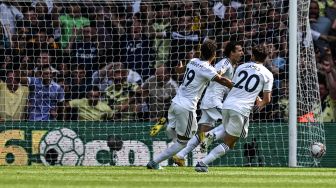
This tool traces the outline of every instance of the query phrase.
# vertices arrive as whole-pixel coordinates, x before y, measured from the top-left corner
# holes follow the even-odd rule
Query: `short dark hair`
[[[208,60],[215,55],[217,47],[216,42],[214,40],[208,39],[206,40],[205,40],[201,46],[201,56],[204,60]]]
[[[252,48],[252,55],[254,56],[254,60],[258,62],[264,62],[267,56],[266,48],[263,46],[259,45]]]
[[[231,52],[235,52],[236,48],[236,46],[243,46],[238,42],[234,41],[230,41],[226,46],[224,51],[224,55],[227,57],[229,57],[229,56]]]

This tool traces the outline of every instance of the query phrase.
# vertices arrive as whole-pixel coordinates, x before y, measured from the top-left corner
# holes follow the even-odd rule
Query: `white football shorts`
[[[246,138],[248,134],[249,120],[249,118],[240,114],[240,113],[230,109],[224,109],[222,112],[222,121],[225,126],[226,130],[226,132],[232,136],[244,138]]]
[[[175,128],[175,130],[177,134],[178,135],[190,138],[195,134],[198,128],[197,123],[196,116],[197,118],[196,111],[190,111],[173,102],[172,103],[168,111],[168,117],[169,125],[171,128]]]
[[[198,123],[199,124],[210,124],[212,128],[216,126],[216,122],[220,119],[222,119],[221,109],[217,108],[211,108],[209,109],[203,109],[201,110],[202,114],[200,119]]]

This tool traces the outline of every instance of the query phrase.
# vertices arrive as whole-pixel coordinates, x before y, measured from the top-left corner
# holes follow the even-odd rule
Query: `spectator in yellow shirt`
[[[16,120],[16,121],[25,119],[26,115],[26,108],[29,91],[28,87],[27,87],[20,85],[19,80],[16,73],[13,71],[8,71],[6,74],[6,82],[4,82],[0,81],[0,120],[3,121],[12,120]]]
[[[101,94],[98,87],[94,87],[87,93],[87,98],[77,99],[71,100],[67,107],[69,113],[69,109],[76,109],[77,111],[78,117],[77,115],[78,120],[91,121],[102,121],[113,118],[113,112],[106,102],[101,101],[100,98]],[[67,114],[67,118],[69,121],[69,115],[72,115],[68,113]]]

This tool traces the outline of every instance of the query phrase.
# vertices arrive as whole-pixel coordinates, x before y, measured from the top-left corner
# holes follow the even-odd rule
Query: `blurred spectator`
[[[59,42],[61,38],[62,32],[61,24],[60,19],[60,15],[62,15],[62,12],[61,12],[63,8],[62,6],[54,6],[50,15],[51,17],[50,23],[52,28],[51,28],[52,30],[50,31],[52,35],[55,42]]]
[[[1,26],[3,27],[3,31],[5,38],[5,45],[7,48],[10,47],[10,44],[12,36],[13,35],[16,33],[16,22],[17,22],[23,19],[23,15],[19,8],[17,6],[17,2],[13,2],[9,1],[10,2],[1,2],[0,5],[0,18]]]
[[[53,4],[54,0],[43,0],[43,2],[36,0],[32,0],[32,6],[36,8],[39,8],[42,3],[45,4],[47,10],[46,11],[47,13],[51,13],[53,8]],[[45,12],[44,10],[43,12]]]
[[[28,120],[33,121],[44,121],[55,120],[59,114],[56,113],[59,111],[63,111],[57,108],[63,108],[64,96],[64,90],[56,83],[52,79],[52,75],[50,66],[47,63],[40,68],[42,73],[41,77],[30,77],[20,76],[22,84],[30,86],[29,87],[30,92],[29,97]]]
[[[125,45],[125,41],[127,37],[126,29],[128,21],[127,17],[127,13],[128,13],[124,6],[122,2],[108,2],[111,3],[110,8],[111,8],[107,14],[105,14],[105,25],[106,27],[111,29],[112,39],[113,42],[112,47],[112,52],[113,53],[109,54],[111,52],[106,52],[107,58],[106,56],[107,62],[111,62],[110,61],[116,62],[120,62],[125,61],[125,57],[122,53],[124,49]],[[109,55],[112,55],[112,61],[110,58],[109,60]],[[99,22],[98,25],[99,27]]]
[[[268,55],[266,59],[264,64],[266,68],[267,68],[273,73],[274,79],[274,84],[276,88],[278,88],[281,80],[280,75],[288,70],[287,68],[286,70],[286,61],[284,58],[280,57],[280,52],[278,43],[266,42],[263,44],[266,48],[266,50]]]
[[[320,16],[326,16],[327,7],[328,8],[336,8],[336,4],[335,0],[317,0],[317,2],[319,6],[319,12]]]
[[[330,43],[335,42],[336,42],[336,36],[330,35],[324,35],[316,31],[311,29],[310,31],[311,31],[313,41],[318,41],[320,39]]]
[[[155,18],[155,11],[153,11],[153,6],[151,3],[144,1],[143,0],[140,4],[140,12],[136,14],[133,16],[141,22],[142,29],[142,33],[144,33],[147,35],[152,28],[151,28],[154,22]]]
[[[279,87],[274,89],[273,88],[272,99],[272,105],[269,105],[266,107],[269,111],[268,119],[278,122],[288,122],[289,114],[289,98],[288,100],[289,94],[289,84],[288,79],[283,79],[280,83]]]
[[[13,120],[23,120],[25,119],[27,114],[26,113],[27,101],[29,92],[28,87],[22,86],[19,82],[20,80],[17,73],[11,70],[9,70],[6,74],[6,81],[5,83],[1,81],[0,82],[0,121]]]
[[[162,3],[155,5],[156,17],[155,21],[154,23],[152,27],[153,27],[153,33],[155,36],[154,46],[156,54],[156,55],[155,59],[157,68],[159,66],[167,63],[169,59],[170,47],[170,39],[166,39],[164,38],[165,34],[166,33],[170,31],[171,23],[170,24],[170,19],[166,19],[170,17],[171,17],[171,13],[169,4],[160,4]]]
[[[113,62],[99,70],[95,72],[94,73],[92,77],[92,84],[96,86],[103,92],[109,86],[113,84],[115,75],[119,75],[121,71],[126,71],[127,73],[127,81],[128,83],[141,84],[142,82],[141,76],[136,72],[128,69],[126,70],[122,70],[127,68],[121,63],[117,62]]]
[[[169,33],[168,37],[172,39],[171,42],[171,49],[170,64],[167,66],[174,67],[179,63],[177,62],[181,61],[186,62],[188,59],[188,53],[193,50],[193,46],[200,44],[202,41],[202,39],[199,32],[193,31],[192,30],[192,17],[189,15],[182,15],[178,20],[178,26],[177,31],[173,31],[172,33]]]
[[[60,48],[59,47],[58,43],[56,43],[52,36],[53,35],[48,35],[46,29],[44,28],[39,28],[36,34],[32,36],[28,39],[25,47],[27,50],[27,54],[32,53],[32,54],[37,56],[39,51],[42,49],[46,49],[53,50]],[[25,54],[23,53],[21,52],[21,54]]]
[[[65,120],[70,120],[70,116],[75,114],[70,114],[72,111],[68,108],[73,108],[77,110],[78,114],[77,116],[78,120],[95,121],[101,121],[105,120],[110,119],[113,117],[113,112],[106,102],[102,102],[100,98],[101,94],[98,87],[92,87],[87,94],[86,98],[70,100],[67,106],[66,116]]]
[[[58,73],[59,71],[52,66],[54,63],[54,57],[49,54],[52,53],[48,50],[42,49],[39,54],[39,55],[36,59],[35,68],[34,66],[33,73],[35,77],[40,77],[42,73],[41,72],[41,68],[44,66],[49,66],[51,73]]]
[[[84,25],[82,29],[79,29],[75,27],[73,29],[73,36],[71,37],[67,47],[65,50],[66,53],[70,53],[71,55],[71,59],[72,63],[77,64],[83,64],[87,73],[87,77],[91,77],[93,72],[99,68],[98,55],[98,48],[96,40],[96,28],[89,25]]]
[[[121,48],[123,57],[121,61],[125,64],[126,68],[131,69],[137,72],[141,75],[142,79],[145,79],[152,75],[154,70],[154,51],[147,37],[142,32],[142,26],[139,20],[133,18],[133,22],[127,37],[126,41],[123,41]]]
[[[286,33],[287,31],[287,27],[285,23],[281,20],[281,16],[277,9],[267,9],[267,11],[263,21],[264,23],[259,25],[258,33],[255,37],[254,41],[258,44],[260,44],[264,42],[276,44],[279,44],[279,52],[281,56],[283,56],[287,55],[287,37]]]
[[[320,16],[320,11],[318,2],[316,0],[312,0],[310,4],[309,11],[309,20],[311,27],[311,29],[323,35],[328,35],[331,27],[331,20],[328,18],[324,16]],[[325,47],[327,47],[328,44],[324,41],[320,40],[316,40],[318,41],[315,41],[315,45],[317,45],[320,49],[321,53]]]
[[[4,82],[5,79],[2,79],[3,78],[5,78],[6,71],[8,66],[12,66],[13,62],[18,62],[17,60],[18,56],[14,55],[12,50],[8,49],[4,50],[4,49],[1,50],[0,48],[0,73],[1,78]]]
[[[5,41],[4,28],[2,27],[0,27],[0,49],[4,49],[5,47]]]
[[[83,28],[83,26],[91,25],[89,19],[82,16],[81,13],[81,6],[77,3],[70,3],[66,14],[59,17],[61,26],[62,27],[61,46],[62,48],[66,48],[67,47],[71,37],[72,36],[75,34],[75,28],[78,30]]]
[[[80,99],[85,97],[86,95],[86,91],[88,91],[92,88],[89,88],[91,84],[91,77],[88,77],[85,69],[84,65],[80,64],[76,64],[71,66],[71,78],[66,80],[65,79],[65,84],[69,85],[69,93],[66,93],[65,97],[67,100],[76,99]]]
[[[201,26],[201,35],[204,36],[216,36],[216,23],[215,21],[216,17],[214,14],[213,10],[208,6],[209,2],[206,0],[201,0],[200,3],[200,14],[201,18],[200,22]],[[217,38],[216,40],[218,41]]]
[[[152,76],[145,81],[141,88],[142,96],[143,100],[145,100],[149,107],[149,117],[150,121],[156,122],[162,117],[166,117],[170,105],[171,99],[175,96],[178,86],[178,85],[170,76],[169,69],[163,65],[156,68],[155,75]]]
[[[24,33],[29,36],[29,39],[33,37],[37,34],[38,30],[38,22],[37,15],[34,8],[32,7],[23,7],[23,12],[22,10],[23,15],[23,19],[21,20],[16,22],[16,26],[18,31],[18,34],[20,30],[23,34]]]
[[[11,55],[27,54],[26,53],[27,35],[23,33],[20,32],[20,33],[12,35],[10,48],[8,48],[6,49],[10,49],[12,54]]]
[[[121,69],[117,69],[113,73],[113,83],[105,89],[105,96],[107,101],[109,105],[115,113],[114,120],[122,121],[137,120],[138,118],[138,112],[141,111],[138,100],[136,97],[136,92],[139,86],[138,84],[132,83],[127,82],[128,72],[124,67],[119,68]]]
[[[59,78],[70,79],[71,77],[71,65],[70,61],[68,57],[61,56],[56,59],[56,66],[57,66],[56,68],[59,72],[57,76]]]
[[[34,57],[26,55],[22,55],[20,61],[20,70],[22,71],[27,75],[25,76],[31,77],[33,76],[34,62],[33,62],[34,60],[33,59]]]
[[[326,51],[326,55],[324,59],[322,61],[322,74],[320,74],[318,78],[319,84],[319,89],[322,107],[322,117],[324,122],[336,122],[336,67],[332,57],[329,49],[327,50]]]
[[[97,7],[99,8],[96,8],[97,13],[95,14],[96,26],[96,30],[97,38],[99,53],[100,56],[106,56],[106,59],[111,60],[112,60],[113,46],[113,42],[114,42],[113,38],[113,34],[114,30],[109,26],[106,24],[111,23],[107,21],[112,18],[108,17],[109,13],[102,7]]]

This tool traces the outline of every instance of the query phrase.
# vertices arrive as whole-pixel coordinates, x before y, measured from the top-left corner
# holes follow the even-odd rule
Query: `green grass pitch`
[[[0,166],[0,187],[3,188],[63,188],[83,188],[128,187],[135,188],[137,187],[152,188],[172,187],[176,188],[180,187],[182,188],[191,187],[195,188],[206,187],[223,187],[232,188],[236,187],[243,188],[321,188],[336,188],[336,168],[257,168],[247,167],[243,168],[235,167],[210,167],[208,173],[196,173],[192,167],[167,167],[162,170],[157,171],[153,170],[148,170],[144,167],[55,167],[33,166],[16,167],[8,166]]]

